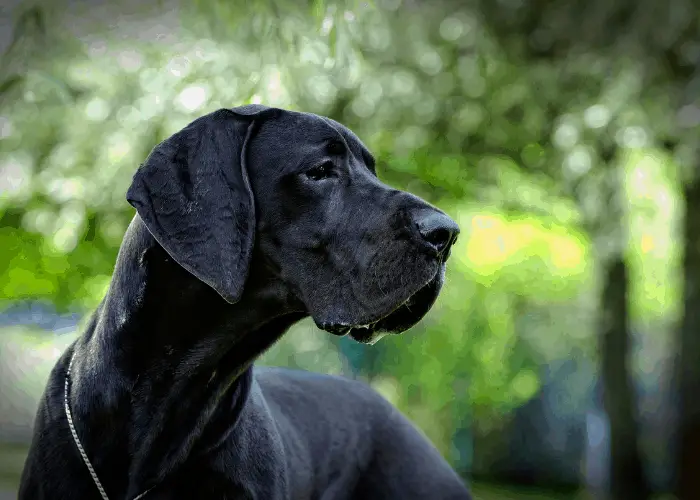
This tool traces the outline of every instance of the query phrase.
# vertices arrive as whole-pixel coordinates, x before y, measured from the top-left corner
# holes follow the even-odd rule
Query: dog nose
[[[424,240],[434,248],[439,254],[443,254],[454,244],[460,231],[459,226],[448,216],[440,212],[433,210],[428,211],[424,211],[417,219],[416,223],[418,231]]]

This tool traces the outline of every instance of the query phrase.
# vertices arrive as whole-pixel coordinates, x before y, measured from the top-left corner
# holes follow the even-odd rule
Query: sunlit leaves
[[[54,299],[57,291],[57,282],[61,271],[65,270],[65,262],[58,262],[42,252],[43,243],[41,238],[35,235],[27,234],[13,228],[5,227],[0,229],[0,246],[2,250],[0,262],[0,304],[5,307],[12,301],[20,299],[39,298]]]
[[[577,231],[532,217],[505,217],[501,214],[474,210],[460,215],[459,219],[465,234],[455,248],[455,257],[465,270],[469,271],[476,281],[491,286],[498,282],[512,293],[526,296],[532,294],[549,301],[566,300],[577,293],[579,284],[587,279],[589,268],[589,244]]]
[[[675,169],[669,158],[653,150],[628,151],[625,187],[628,201],[627,209],[630,227],[630,236],[628,253],[632,277],[631,287],[633,315],[639,320],[648,323],[666,317],[673,317],[679,312],[680,302],[679,270],[681,248],[677,241],[677,223],[682,213],[682,209]]]

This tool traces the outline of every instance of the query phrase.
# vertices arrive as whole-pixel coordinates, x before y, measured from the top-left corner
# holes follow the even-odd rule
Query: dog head
[[[223,109],[200,118],[155,148],[135,175],[127,197],[157,241],[175,261],[231,304],[241,300],[246,284],[259,278],[249,271],[257,259],[289,290],[321,329],[340,335],[349,334],[357,341],[371,343],[387,332],[402,332],[417,323],[433,305],[443,284],[446,260],[460,230],[454,221],[441,211],[417,197],[382,184],[376,176],[374,158],[360,140],[346,127],[326,117],[253,105],[230,109]]]

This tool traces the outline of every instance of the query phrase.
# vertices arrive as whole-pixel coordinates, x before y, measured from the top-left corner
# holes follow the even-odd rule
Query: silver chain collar
[[[69,403],[69,395],[70,377],[72,366],[75,356],[75,350],[71,357],[65,377],[64,386],[64,406],[69,426],[73,439],[84,462],[103,500],[109,500],[109,499],[85,451],[80,441],[75,428]],[[141,500],[152,488],[149,489],[138,495],[132,500]]]

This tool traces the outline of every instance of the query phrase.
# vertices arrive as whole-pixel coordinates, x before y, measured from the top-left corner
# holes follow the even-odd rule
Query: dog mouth
[[[431,280],[411,295],[404,301],[398,304],[388,312],[373,320],[359,324],[345,324],[335,323],[319,325],[321,329],[335,335],[341,336],[350,335],[355,341],[365,344],[373,344],[389,333],[397,334],[407,330],[419,322],[427,313],[431,309],[437,298],[443,282],[444,266]]]

